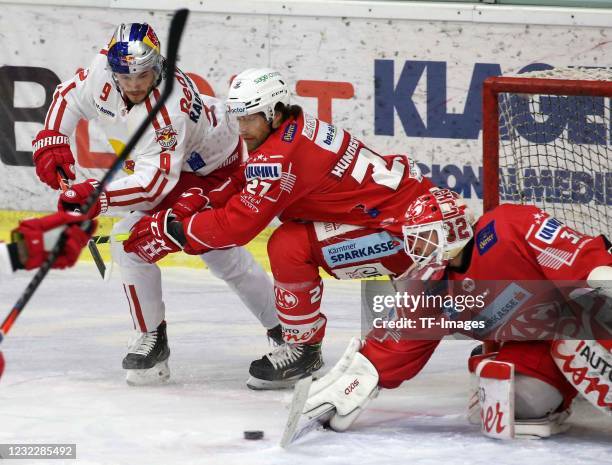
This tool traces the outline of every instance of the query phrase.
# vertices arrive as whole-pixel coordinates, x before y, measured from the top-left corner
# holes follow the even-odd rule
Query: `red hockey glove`
[[[56,190],[60,188],[59,182],[57,176],[57,167],[62,168],[70,180],[75,180],[74,167],[75,162],[70,147],[68,137],[54,130],[44,129],[37,134],[36,138],[32,141],[33,153],[33,159],[37,175],[41,181]]]
[[[201,188],[193,187],[184,192],[173,206],[172,211],[177,220],[181,220],[189,217],[203,210],[211,208],[209,205],[210,201]]]
[[[146,216],[142,218],[132,227],[130,236],[123,244],[125,251],[129,253],[135,253],[144,261],[150,263],[154,263],[164,258],[167,254],[176,252],[182,250],[185,236],[175,235],[169,230],[170,224],[174,218],[171,209],[167,209],[156,213],[152,216]],[[180,225],[182,230],[182,225],[178,222],[174,222],[173,226]]]
[[[22,243],[25,247],[25,257],[20,256],[23,267],[28,270],[39,267],[45,260],[57,241],[64,228],[61,226],[68,225],[65,232],[66,236],[65,244],[59,256],[52,266],[54,268],[64,268],[73,266],[76,262],[82,249],[87,243],[97,225],[95,221],[91,222],[92,226],[85,232],[80,228],[80,224],[88,219],[84,216],[65,212],[58,212],[44,217],[23,220],[12,233],[13,242]]]
[[[94,191],[98,184],[98,181],[94,179],[89,179],[84,182],[72,185],[69,189],[61,193],[58,202],[58,211],[70,211],[81,210],[89,195]],[[107,211],[108,207],[106,194],[103,192],[92,206],[87,214],[87,218],[94,218]]]

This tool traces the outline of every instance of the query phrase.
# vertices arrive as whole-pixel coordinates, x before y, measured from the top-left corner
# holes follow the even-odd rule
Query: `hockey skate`
[[[298,344],[284,343],[260,359],[252,362],[249,371],[250,377],[247,381],[247,387],[256,390],[262,390],[283,389],[293,387],[298,380],[319,370],[323,365],[321,350],[321,343],[313,344]]]
[[[127,371],[126,380],[129,385],[145,385],[156,384],[167,381],[170,377],[170,371],[168,365],[168,360],[170,353],[166,332],[166,322],[163,321],[155,330],[150,332],[140,333],[138,337],[130,346],[128,352],[122,363],[122,367]]]

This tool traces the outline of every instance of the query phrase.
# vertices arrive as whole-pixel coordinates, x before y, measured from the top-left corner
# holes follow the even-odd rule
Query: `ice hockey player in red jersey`
[[[47,258],[48,254],[65,228],[66,242],[58,258],[51,267],[60,269],[74,266],[82,250],[95,230],[97,222],[93,222],[86,232],[79,225],[86,220],[86,216],[65,212],[59,212],[42,217],[22,220],[12,233],[12,240],[8,243],[0,243],[0,276],[7,276],[20,269],[31,270],[39,267]]]
[[[31,270],[40,267],[47,258],[63,231],[66,237],[64,245],[51,268],[61,269],[73,266],[95,230],[97,225],[94,219],[86,230],[81,228],[81,223],[87,220],[86,216],[65,212],[59,212],[42,217],[22,220],[12,232],[10,243],[0,243],[0,282],[4,277],[12,275],[16,271],[24,269]],[[0,378],[4,370],[5,363],[2,351],[0,351]]]
[[[230,197],[224,207],[202,212],[180,222],[167,220],[162,212],[137,224],[125,246],[126,251],[136,253],[152,241],[158,243],[159,255],[150,259],[156,261],[168,253],[183,249],[188,252],[229,247],[248,243],[277,216],[282,223],[268,241],[268,253],[275,282],[276,305],[286,344],[251,364],[249,386],[255,389],[286,387],[322,366],[321,345],[327,319],[320,310],[323,286],[318,267],[341,279],[352,279],[374,276],[401,274],[411,263],[402,249],[401,227],[404,213],[411,200],[428,191],[432,183],[423,177],[415,161],[405,155],[380,155],[348,132],[303,112],[299,106],[291,105],[287,83],[278,71],[271,69],[249,69],[238,75],[232,83],[227,100],[228,112],[237,117],[241,135],[247,144],[249,156],[242,173],[242,190],[235,189],[241,182],[231,183],[228,188],[211,194],[211,200],[222,195]]]
[[[226,112],[223,101],[199,93],[191,79],[179,69],[167,71],[158,39],[152,27],[144,22],[118,25],[107,48],[96,55],[90,67],[58,86],[47,114],[44,128],[33,141],[34,161],[39,178],[54,189],[58,189],[57,169],[61,167],[70,179],[74,179],[74,160],[68,141],[80,119],[95,120],[108,138],[125,142],[145,118],[160,96],[160,89],[165,79],[176,79],[174,90],[135,148],[128,164],[133,173],[114,180],[106,187],[99,200],[90,211],[94,216],[104,212],[126,214],[114,227],[112,236],[127,232],[144,214],[172,208],[174,218],[189,216],[208,204],[207,194],[220,185],[239,167],[246,152],[238,133],[238,124]],[[125,253],[121,244],[114,241],[111,247],[113,260],[120,265],[123,285],[134,327],[138,334],[123,361],[129,384],[145,384],[169,377],[165,314],[159,266],[148,263],[138,255]],[[214,250],[201,256],[214,275],[226,281],[277,342],[282,342],[279,322],[276,315],[272,282],[267,274],[246,250],[236,247],[223,250]],[[71,209],[83,203],[93,189],[94,179],[74,185],[60,196],[59,209]]]
[[[591,237],[574,230],[535,206],[504,204],[486,213],[474,223],[467,208],[451,190],[434,188],[430,193],[419,198],[409,206],[403,230],[406,252],[417,265],[408,275],[420,281],[430,279],[445,280],[454,297],[483,296],[484,305],[476,306],[471,319],[484,324],[482,331],[474,331],[470,334],[477,339],[488,339],[497,335],[505,339],[498,353],[474,357],[470,360],[471,370],[478,379],[480,398],[472,405],[485,433],[494,437],[545,436],[561,431],[572,400],[579,391],[596,407],[609,414],[612,408],[612,338],[603,325],[593,329],[587,341],[579,337],[535,340],[514,335],[502,328],[512,328],[513,320],[523,320],[538,311],[541,316],[557,308],[558,299],[551,301],[551,292],[538,292],[544,283],[556,286],[566,303],[576,296],[562,285],[570,281],[578,295],[598,294],[598,316],[609,316],[612,308],[612,246],[605,236]],[[336,410],[330,422],[333,429],[346,430],[380,388],[394,388],[418,374],[438,346],[441,336],[426,340],[422,337],[412,338],[409,329],[401,337],[368,337],[364,344],[355,338],[338,364],[327,374],[311,386],[304,414],[312,416],[327,403],[335,406]],[[397,290],[410,290],[414,282],[399,277]],[[479,411],[478,406],[494,399],[497,403],[493,410]],[[456,311],[452,306],[442,313],[450,320]]]

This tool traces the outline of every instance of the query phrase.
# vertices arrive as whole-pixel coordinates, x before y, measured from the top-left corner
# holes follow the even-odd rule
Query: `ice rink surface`
[[[383,391],[348,433],[316,431],[287,451],[278,446],[292,394],[288,391],[254,392],[245,387],[249,362],[269,350],[264,331],[226,286],[204,270],[168,269],[163,271],[172,381],[160,387],[130,387],[125,383],[121,363],[132,328],[117,270],[109,283],[102,282],[92,265],[84,264],[72,270],[50,273],[2,345],[8,366],[0,384],[0,443],[77,443],[77,460],[21,460],[15,464],[158,464],[269,465],[396,464],[409,465],[490,464],[503,465],[612,464],[612,421],[583,402],[576,403],[570,432],[547,440],[501,442],[485,438],[464,419],[469,382],[465,363],[474,341],[444,341],[423,372],[397,390]],[[335,363],[352,336],[360,332],[359,282],[326,281],[322,308],[330,320],[323,349],[327,370]],[[0,284],[3,319],[30,278],[25,274]],[[265,430],[265,440],[247,441],[241,438],[244,429]]]

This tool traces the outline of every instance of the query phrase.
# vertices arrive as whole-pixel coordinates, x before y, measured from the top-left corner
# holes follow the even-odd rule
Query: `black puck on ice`
[[[264,435],[264,432],[260,430],[248,430],[243,432],[244,438],[244,439],[251,440],[258,440],[263,439]]]

